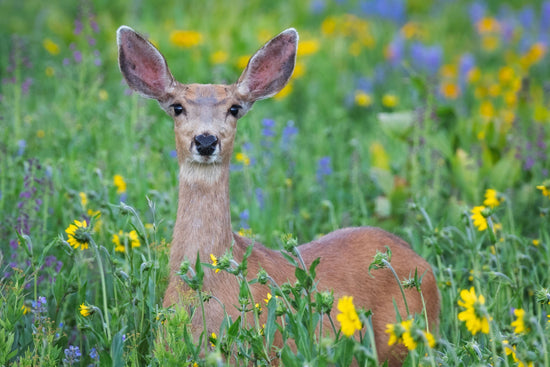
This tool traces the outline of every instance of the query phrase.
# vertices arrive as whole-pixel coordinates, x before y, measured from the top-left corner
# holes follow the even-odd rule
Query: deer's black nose
[[[197,135],[194,139],[196,148],[198,152],[201,156],[210,156],[215,151],[218,140],[216,136],[205,133],[206,134]]]

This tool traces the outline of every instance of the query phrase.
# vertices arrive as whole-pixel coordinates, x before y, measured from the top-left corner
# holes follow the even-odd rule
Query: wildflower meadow
[[[336,229],[351,226],[377,226],[402,237],[432,265],[439,286],[442,309],[438,330],[428,327],[424,314],[402,315],[385,328],[391,345],[402,345],[409,351],[406,366],[550,366],[550,1],[440,0],[175,1],[59,0],[53,2],[0,0],[0,308],[0,366],[190,366],[249,365],[319,366],[378,365],[369,311],[354,304],[353,298],[316,290],[315,262],[309,269],[300,262],[299,245]],[[253,110],[239,122],[230,179],[232,224],[235,232],[280,250],[296,268],[296,283],[274,284],[266,272],[246,277],[246,261],[237,264],[229,252],[181,266],[180,274],[200,304],[217,300],[200,292],[205,269],[234,274],[241,283],[238,306],[243,318],[225,321],[218,331],[194,341],[188,329],[190,308],[161,307],[169,276],[168,259],[177,206],[178,169],[172,121],[155,103],[130,91],[118,69],[115,30],[124,23],[148,37],[164,54],[176,79],[185,83],[234,83],[256,49],[283,30],[293,26],[300,34],[296,68],[289,84],[272,99],[256,103]],[[375,278],[379,268],[391,267],[391,252],[380,253],[363,268]],[[395,279],[403,287],[422,292],[422,274],[411,274],[409,279]],[[249,282],[270,284],[265,299],[250,299]],[[275,335],[283,335],[284,347],[273,347]],[[323,329],[320,320],[330,318],[332,330]],[[256,321],[261,313],[268,316],[265,325]]]

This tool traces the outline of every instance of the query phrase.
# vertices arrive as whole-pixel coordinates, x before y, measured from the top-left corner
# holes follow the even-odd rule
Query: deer
[[[296,62],[298,34],[294,28],[287,29],[269,41],[250,58],[248,64],[236,82],[230,85],[214,84],[182,84],[174,78],[163,55],[152,43],[128,26],[121,26],[117,32],[120,70],[129,87],[144,97],[157,100],[160,106],[174,121],[175,143],[179,168],[178,206],[169,258],[170,277],[163,301],[163,307],[177,306],[183,302],[182,296],[189,288],[177,273],[185,258],[193,265],[197,259],[209,259],[210,254],[221,255],[232,245],[235,260],[240,261],[249,246],[253,246],[248,261],[248,274],[255,275],[261,267],[279,284],[294,280],[294,269],[281,253],[233,232],[231,226],[229,176],[238,121],[250,110],[256,101],[274,96],[288,83]],[[318,257],[317,275],[318,289],[333,290],[335,298],[346,295],[351,296],[358,307],[371,310],[375,344],[379,361],[388,361],[390,366],[400,366],[407,354],[402,345],[388,346],[389,335],[385,332],[387,324],[396,322],[396,310],[402,315],[406,315],[405,307],[398,283],[389,269],[381,269],[370,275],[367,269],[377,251],[383,252],[390,248],[392,255],[391,264],[399,278],[403,279],[417,272],[423,275],[421,288],[425,302],[425,309],[431,330],[437,329],[440,309],[440,298],[435,276],[429,263],[415,252],[408,243],[397,236],[379,228],[365,226],[340,229],[297,247],[307,267]],[[239,313],[232,305],[238,304],[239,287],[234,275],[224,272],[214,273],[214,269],[206,268],[202,288],[218,298],[226,306],[226,312],[235,319]],[[205,306],[205,320],[199,315],[194,315],[191,326],[194,337],[200,336],[205,322],[208,334],[218,332],[224,317],[224,310],[218,302],[207,302]],[[404,290],[411,313],[421,313],[424,308],[419,292],[415,290]],[[267,286],[257,283],[252,286],[253,299],[264,299],[268,291]],[[326,326],[323,330],[331,330],[327,320]]]

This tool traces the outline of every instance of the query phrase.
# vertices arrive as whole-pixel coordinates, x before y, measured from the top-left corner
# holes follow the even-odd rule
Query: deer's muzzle
[[[200,135],[195,136],[194,140],[196,149],[198,153],[202,156],[211,156],[214,152],[218,143],[218,139],[216,136],[208,134],[209,133],[205,133]]]

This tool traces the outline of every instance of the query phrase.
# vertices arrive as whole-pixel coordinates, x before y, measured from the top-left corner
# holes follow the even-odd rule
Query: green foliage
[[[413,320],[407,331],[418,344],[407,360],[408,365],[548,365],[550,235],[548,230],[550,115],[547,81],[550,74],[545,14],[541,2],[512,2],[501,12],[502,2],[381,1],[188,1],[184,2],[58,1],[45,7],[42,1],[0,1],[0,119],[0,365],[182,365],[212,365],[232,360],[244,365],[251,359],[267,366],[276,351],[284,365],[348,365],[353,358],[363,365],[376,364],[368,310],[357,310],[363,325],[360,340],[343,336],[336,320],[333,330],[319,330],[320,321],[338,314],[333,294],[316,292],[316,262],[307,269],[294,246],[343,226],[376,225],[400,235],[433,265],[440,289],[443,315],[435,348],[429,348],[423,315],[395,321],[397,325]],[[124,23],[149,36],[166,57],[175,77],[182,82],[230,83],[236,80],[248,56],[270,37],[291,25],[299,30],[301,43],[297,68],[290,87],[273,100],[260,102],[239,124],[231,177],[231,208],[234,228],[272,247],[284,245],[283,255],[295,268],[296,284],[273,285],[265,272],[253,280],[271,286],[272,299],[261,306],[268,316],[265,326],[258,324],[250,295],[246,259],[235,265],[230,251],[218,260],[218,268],[239,278],[242,318],[226,321],[215,343],[210,334],[194,342],[187,327],[190,316],[182,309],[163,309],[160,305],[168,277],[168,249],[176,212],[178,170],[171,125],[156,103],[129,94],[117,68],[115,30]],[[485,299],[481,308],[491,318],[489,334],[471,332],[459,318],[461,291],[472,288]],[[82,230],[89,249],[73,248],[65,230],[76,220],[87,223]],[[193,30],[199,33],[200,43],[185,49],[172,39],[173,30]],[[180,269],[199,291],[207,265],[199,262]],[[423,273],[399,281],[420,290]],[[487,188],[498,191],[498,206],[485,204]],[[391,258],[375,259],[370,269],[391,266]],[[518,331],[515,311],[522,309],[525,330]],[[286,343],[280,351],[272,348],[278,332]],[[485,207],[476,214],[470,211],[477,206]]]

